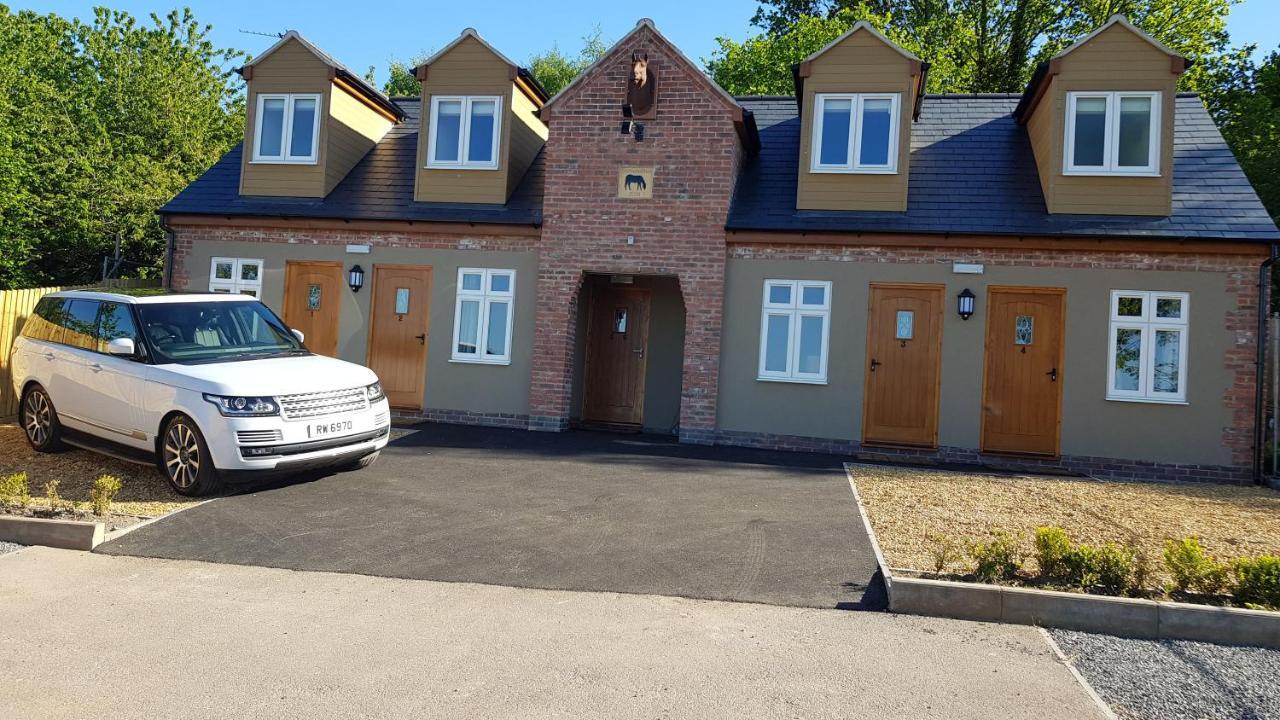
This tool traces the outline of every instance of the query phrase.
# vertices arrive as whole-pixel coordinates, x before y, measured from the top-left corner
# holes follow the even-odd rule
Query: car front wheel
[[[27,391],[20,406],[20,422],[30,446],[38,452],[53,452],[61,448],[61,428],[57,413],[50,398],[43,387],[36,385]]]
[[[196,496],[209,494],[217,489],[220,483],[217,471],[213,464],[207,445],[199,429],[191,419],[184,415],[177,415],[168,422],[163,432],[160,450],[160,468],[174,490],[183,496]]]

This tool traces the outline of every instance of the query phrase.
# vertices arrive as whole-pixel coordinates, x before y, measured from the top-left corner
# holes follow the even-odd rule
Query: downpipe
[[[1273,243],[1270,247],[1270,256],[1259,266],[1258,293],[1259,297],[1255,378],[1254,439],[1252,476],[1256,485],[1263,485],[1263,457],[1265,437],[1265,384],[1267,330],[1270,307],[1271,269],[1280,257],[1280,246]]]
[[[163,281],[163,289],[168,290],[172,290],[173,263],[176,246],[176,235],[173,229],[168,223],[164,215],[160,215],[160,225],[165,237],[165,257]]]

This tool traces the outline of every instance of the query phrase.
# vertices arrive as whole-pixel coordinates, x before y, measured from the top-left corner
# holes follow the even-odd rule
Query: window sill
[[[427,164],[423,169],[430,170],[466,170],[495,171],[501,169],[499,165],[447,165]]]
[[[810,167],[810,173],[815,174],[835,174],[858,175],[894,175],[898,174],[897,168],[838,168]]]
[[[1093,170],[1069,169],[1062,172],[1063,176],[1076,177],[1123,177],[1146,178],[1158,178],[1163,175],[1158,171],[1107,171]]]
[[[250,165],[318,165],[318,159],[298,160],[263,159],[254,159],[249,162]]]
[[[511,363],[510,359],[500,360],[490,360],[470,358],[451,357],[449,363],[472,365],[505,366],[509,366]]]
[[[1106,396],[1105,400],[1111,402],[1135,403],[1161,405],[1186,406],[1190,404],[1185,400],[1170,400],[1135,397],[1126,397]]]
[[[820,379],[794,378],[787,378],[758,376],[756,381],[761,382],[798,384],[819,385],[826,385],[828,381],[824,378]]]

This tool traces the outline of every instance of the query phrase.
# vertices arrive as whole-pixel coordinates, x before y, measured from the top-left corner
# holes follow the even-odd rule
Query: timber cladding
[[[297,163],[253,163],[254,131],[257,125],[257,96],[262,93],[320,94],[322,118],[330,112],[332,84],[329,67],[296,39],[291,39],[254,66],[252,77],[247,84],[247,116],[242,157],[240,195],[312,197],[324,197],[327,188],[326,163],[328,156],[327,140],[330,132],[329,123],[321,121],[317,147],[317,161],[311,164]]]
[[[578,299],[585,273],[675,276],[686,310],[679,427],[683,439],[707,441],[714,436],[725,258],[724,222],[742,158],[741,143],[734,126],[734,108],[660,35],[645,25],[635,31],[548,108],[551,134],[545,150],[546,176],[543,231],[540,245],[535,365],[530,388],[531,427],[553,429],[566,426],[570,413],[574,350],[578,342]],[[651,65],[659,68],[662,84],[654,120],[647,120],[644,142],[617,132],[634,53],[647,53]],[[651,201],[618,198],[619,167],[655,167]]]
[[[1171,56],[1121,25],[1116,23],[1063,57],[1053,61],[1057,74],[1051,77],[1049,88],[1026,122],[1048,213],[1167,216],[1171,213],[1172,197],[1175,100],[1178,76],[1174,71]],[[1080,91],[1157,91],[1161,92],[1160,173],[1159,177],[1127,177],[1063,174],[1068,93]]]
[[[867,31],[862,30],[853,33],[809,63],[801,107],[802,120],[796,205],[798,209],[901,211],[906,210],[911,139],[911,108],[915,105],[915,76],[918,64]],[[815,173],[810,171],[812,155],[812,130],[816,93],[852,93],[875,92],[900,94],[897,173],[893,174]]]

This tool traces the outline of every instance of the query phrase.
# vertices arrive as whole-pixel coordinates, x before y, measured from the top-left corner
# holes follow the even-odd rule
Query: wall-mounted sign
[[[626,199],[652,199],[654,173],[654,167],[638,167],[630,166],[620,168],[618,174],[618,197]]]
[[[648,119],[654,117],[656,113],[656,83],[657,79],[656,68],[650,63],[647,53],[633,53],[632,58],[627,90],[627,98],[626,102],[631,114],[627,117],[637,119]]]
[[[953,272],[957,274],[984,274],[984,264],[953,262]]]

